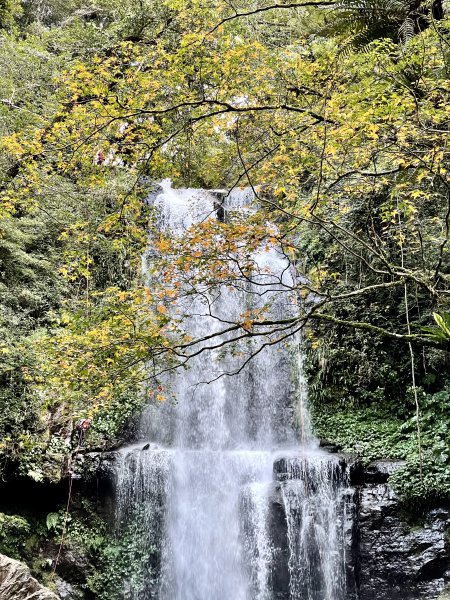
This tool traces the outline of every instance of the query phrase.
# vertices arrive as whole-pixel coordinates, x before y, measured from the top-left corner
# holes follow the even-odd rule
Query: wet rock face
[[[269,531],[272,556],[270,577],[273,600],[322,600],[326,597],[335,600],[357,600],[357,594],[355,574],[357,570],[354,561],[353,543],[356,538],[354,528],[356,503],[354,489],[349,486],[348,465],[344,457],[335,455],[320,453],[281,456],[273,464],[275,482],[269,512]]]
[[[444,600],[450,600],[450,506],[431,510],[420,518],[407,511],[389,484],[390,475],[404,465],[402,461],[383,460],[374,462],[365,467],[349,456],[339,455],[337,459],[343,471],[348,472],[350,485],[347,491],[347,523],[344,534],[347,585],[346,600]],[[272,576],[274,600],[290,600],[289,583],[290,576],[287,566],[288,547],[286,515],[278,484],[274,491],[270,513],[271,523],[271,535],[274,552]],[[273,465],[276,478],[280,483],[291,477],[293,470],[290,458],[281,458]]]
[[[1,600],[59,600],[58,596],[49,590],[40,585],[31,575],[29,568],[25,565],[4,555],[0,555],[0,596]]]
[[[369,463],[363,470],[363,482],[366,484],[377,483],[375,484],[386,483],[391,475],[406,464],[406,461],[396,460],[389,460],[379,460]]]
[[[389,476],[405,463],[401,461],[384,460],[374,462],[365,467],[351,456],[336,453],[336,449],[331,443],[327,444],[334,466],[327,475],[337,484],[344,476],[348,486],[344,494],[347,516],[343,533],[345,552],[346,600],[450,600],[450,506],[436,508],[419,517],[407,511],[389,485]],[[270,582],[271,600],[291,600],[291,574],[288,566],[290,553],[286,507],[280,488],[291,480],[303,480],[302,463],[290,455],[278,459],[274,464],[274,480],[268,516],[268,525],[272,558],[269,576]],[[102,480],[110,480],[118,459],[118,453],[112,452],[103,454],[87,453],[78,460],[80,475],[85,472],[94,472]],[[3,596],[0,584],[0,600],[22,600],[22,596]],[[144,454],[153,450],[146,444],[140,449]],[[70,593],[65,595],[61,588],[61,598],[73,599]],[[38,600],[54,600],[54,596],[44,597]],[[311,481],[312,488],[317,493],[316,487]],[[62,576],[69,580],[68,572]]]
[[[288,566],[289,552],[285,509],[280,490],[279,483],[274,488],[272,495],[269,516],[269,529],[272,547],[273,557],[270,576],[272,587],[272,592],[274,596],[274,600],[289,600],[289,590],[290,576]]]
[[[427,513],[420,524],[414,523],[409,515],[405,513],[394,492],[387,483],[367,483],[359,489],[358,527],[359,581],[359,600],[436,600],[445,587],[450,575],[450,552],[447,535],[450,525],[449,511],[443,508],[431,510]]]

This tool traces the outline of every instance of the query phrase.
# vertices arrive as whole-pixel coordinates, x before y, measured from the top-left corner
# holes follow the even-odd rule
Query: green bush
[[[365,462],[381,458],[405,459],[410,452],[414,451],[416,441],[414,432],[402,431],[402,421],[387,412],[373,407],[368,408],[331,411],[324,411],[314,410],[313,415],[316,435],[323,439],[332,441],[340,446],[343,452],[347,452],[356,455]]]
[[[24,517],[17,515],[11,515],[0,512],[0,552],[16,559],[21,559],[23,555],[25,546],[30,534],[30,524]]]
[[[420,413],[419,419],[421,451],[419,451],[417,419],[414,411],[410,411],[410,417],[405,420],[395,416],[389,406],[360,408],[350,407],[333,411],[328,407],[314,407],[313,414],[316,434],[321,438],[329,440],[339,444],[344,452],[352,453],[366,462],[381,458],[406,460],[407,465],[393,474],[391,481],[394,488],[404,500],[412,504],[432,504],[437,501],[450,500],[450,454],[448,440],[448,433],[450,426],[450,393],[446,390],[431,394],[425,394],[422,390],[418,390]],[[408,394],[412,394],[412,390],[408,390]]]

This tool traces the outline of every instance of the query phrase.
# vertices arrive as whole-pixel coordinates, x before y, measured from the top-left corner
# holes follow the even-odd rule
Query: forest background
[[[449,279],[450,191],[448,136],[450,120],[450,24],[444,3],[391,0],[322,0],[304,2],[165,0],[66,0],[0,0],[0,355],[0,469],[4,480],[21,475],[37,482],[60,481],[72,449],[69,437],[78,418],[92,417],[87,448],[112,449],[128,437],[134,418],[146,401],[172,401],[159,375],[188,361],[197,346],[168,308],[182,294],[203,294],[224,283],[238,287],[253,277],[252,251],[264,244],[278,244],[300,276],[295,292],[300,300],[298,314],[287,322],[268,322],[264,311],[248,312],[230,326],[231,339],[253,339],[262,347],[303,330],[311,410],[317,435],[368,461],[377,458],[405,459],[405,467],[393,476],[396,489],[410,506],[430,505],[450,497]],[[253,215],[220,221],[213,218],[191,228],[178,241],[157,230],[149,196],[162,178],[171,178],[176,186],[211,188],[252,187],[259,204]],[[24,516],[0,513],[4,551],[26,557],[30,525]],[[151,237],[150,273],[142,274],[142,258]],[[46,530],[57,533],[58,517],[51,518]],[[11,530],[19,541],[11,546]]]

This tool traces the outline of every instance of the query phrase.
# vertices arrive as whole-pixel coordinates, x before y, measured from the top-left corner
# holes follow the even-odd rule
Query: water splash
[[[342,464],[338,459],[320,454],[310,453],[304,457],[296,456],[282,459],[278,465],[280,473],[278,477],[282,479],[281,491],[285,509],[289,547],[290,596],[292,600],[334,600],[344,598],[346,587],[345,558],[343,551],[345,544],[344,535],[346,519],[345,487],[341,486],[346,479]]]

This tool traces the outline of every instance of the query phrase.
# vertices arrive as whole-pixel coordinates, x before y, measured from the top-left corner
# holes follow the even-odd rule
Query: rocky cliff
[[[362,471],[362,481],[360,474],[355,477],[355,502],[357,521],[354,544],[356,576],[360,600],[434,600],[443,593],[450,579],[450,546],[449,542],[450,524],[450,507],[446,506],[430,509],[418,515],[407,511],[389,484],[389,476],[402,463],[390,461],[377,461]]]
[[[416,513],[402,503],[389,483],[390,475],[403,464],[399,461],[377,461],[365,467],[350,457],[335,455],[340,467],[334,471],[338,476],[346,478],[346,485],[342,488],[346,513],[337,515],[344,522],[347,588],[346,600],[450,600],[450,507],[444,504]],[[280,484],[287,476],[286,459],[280,459],[274,466],[274,481],[269,524],[274,555],[271,583],[273,600],[289,600],[290,574],[288,564],[289,547],[286,507],[280,492]],[[83,454],[77,459],[78,483],[94,478],[98,501],[97,506],[111,515],[113,498],[112,484],[118,461],[118,452]],[[57,596],[39,585],[22,563],[0,556],[0,600],[57,600]],[[63,555],[57,573],[67,584],[61,596],[69,600],[84,597],[83,570],[88,574],[89,568],[82,568],[86,561],[69,549]],[[74,491],[76,497],[87,493],[81,486]],[[22,501],[32,496],[20,488]],[[44,514],[55,508],[46,505],[43,509]],[[289,477],[295,477],[295,471],[291,469]],[[42,489],[41,497],[49,497]]]

